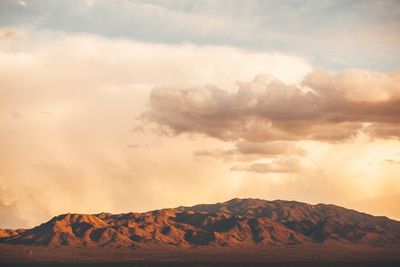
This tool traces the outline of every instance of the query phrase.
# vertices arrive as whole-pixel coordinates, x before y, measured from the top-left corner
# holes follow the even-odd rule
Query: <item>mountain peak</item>
[[[78,223],[85,223],[90,224],[96,227],[104,227],[108,225],[97,216],[95,215],[86,214],[66,213],[67,214],[62,214],[55,217],[50,221],[57,222],[61,222],[67,224],[65,225],[70,225]]]

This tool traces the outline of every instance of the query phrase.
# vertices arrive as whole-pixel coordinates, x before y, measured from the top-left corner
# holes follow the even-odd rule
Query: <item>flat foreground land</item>
[[[56,248],[25,246],[0,245],[0,266],[110,266],[152,267],[161,266],[191,266],[195,267],[208,266],[280,266],[372,266],[400,266],[400,246],[380,247],[323,245],[296,245],[282,247],[278,246],[268,247],[262,246],[235,248],[211,248],[174,249],[168,248],[163,249],[157,248],[138,249],[118,248],[80,248],[62,247]]]

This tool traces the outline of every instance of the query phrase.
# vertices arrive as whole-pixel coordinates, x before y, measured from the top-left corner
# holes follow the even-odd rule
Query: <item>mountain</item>
[[[12,230],[14,229],[0,229],[0,239],[2,238],[14,236],[18,235],[25,231],[24,229]]]
[[[233,247],[237,246],[307,244],[315,243],[322,244],[336,243],[341,244],[400,245],[400,222],[384,217],[378,217],[332,205],[320,204],[314,205],[293,201],[285,201],[281,200],[269,201],[258,199],[233,199],[226,202],[214,204],[205,204],[188,207],[180,207],[173,209],[166,209],[140,213],[115,214],[103,213],[90,215],[84,214],[65,214],[54,217],[49,221],[31,229],[23,230],[0,230],[0,243],[24,245],[91,247],[181,247],[206,246],[219,247],[224,246]]]

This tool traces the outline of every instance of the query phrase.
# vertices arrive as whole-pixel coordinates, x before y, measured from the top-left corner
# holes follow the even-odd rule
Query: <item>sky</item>
[[[0,228],[16,228],[33,227],[61,213],[138,212],[177,206],[221,202],[237,197],[296,200],[313,204],[330,203],[372,214],[400,220],[400,52],[400,3],[396,1],[148,1],[68,1],[0,0]]]

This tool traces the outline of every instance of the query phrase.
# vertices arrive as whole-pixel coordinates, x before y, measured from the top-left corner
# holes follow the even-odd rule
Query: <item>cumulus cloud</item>
[[[301,170],[301,164],[299,160],[294,158],[286,158],[284,159],[280,159],[276,160],[266,163],[256,163],[248,165],[237,165],[231,168],[232,171],[242,171],[259,173],[263,174],[268,173],[288,173],[297,172]]]
[[[245,140],[251,142],[264,142],[278,140],[317,140],[329,142],[341,142],[357,136],[361,132],[381,138],[400,137],[400,133],[397,126],[400,121],[400,76],[363,70],[348,70],[333,74],[318,69],[306,76],[300,85],[287,84],[269,75],[259,75],[249,82],[238,82],[238,91],[230,92],[211,86],[202,86],[189,88],[175,87],[158,87],[153,90],[150,97],[150,108],[142,117],[170,130],[173,134],[188,133],[199,133],[227,141]]]

